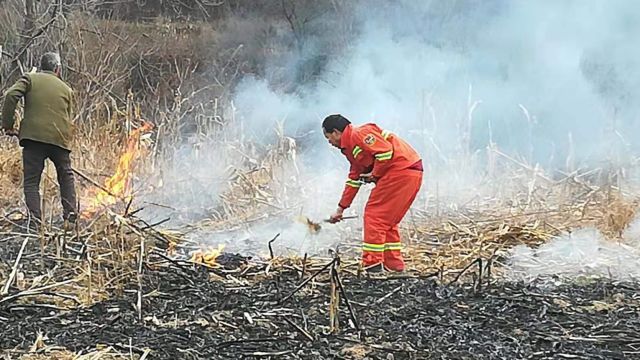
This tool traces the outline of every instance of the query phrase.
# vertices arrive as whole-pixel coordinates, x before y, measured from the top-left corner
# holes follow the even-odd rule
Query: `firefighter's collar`
[[[349,146],[350,140],[349,140],[351,136],[353,126],[354,125],[350,124],[346,126],[342,134],[340,141],[340,145],[341,149],[345,149]]]

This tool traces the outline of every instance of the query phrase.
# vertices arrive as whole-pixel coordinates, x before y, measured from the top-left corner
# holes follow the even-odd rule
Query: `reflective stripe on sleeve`
[[[346,185],[351,187],[358,188],[362,185],[362,183],[361,181],[349,179],[349,180],[346,181]]]
[[[389,160],[392,158],[393,154],[393,150],[390,150],[390,151],[382,153],[376,154],[375,157],[378,161],[382,161]]]
[[[353,157],[355,158],[364,150],[358,146],[355,146],[352,151]]]

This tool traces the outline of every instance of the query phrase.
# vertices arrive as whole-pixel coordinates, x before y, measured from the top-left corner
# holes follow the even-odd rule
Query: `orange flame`
[[[224,244],[219,244],[217,249],[210,248],[206,251],[200,250],[195,251],[192,255],[191,260],[193,262],[215,267],[219,266],[215,260],[222,254],[224,248]]]
[[[133,164],[140,154],[139,140],[143,133],[151,129],[153,125],[146,122],[140,127],[132,131],[127,140],[126,149],[119,159],[114,175],[107,179],[104,184],[104,188],[108,191],[102,190],[98,191],[82,213],[83,217],[88,217],[94,214],[100,208],[113,205],[117,203],[118,199],[129,200],[131,196],[131,179]]]

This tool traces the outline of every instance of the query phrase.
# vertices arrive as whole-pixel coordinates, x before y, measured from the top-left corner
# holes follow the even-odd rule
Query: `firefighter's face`
[[[337,148],[340,148],[341,138],[342,134],[343,133],[338,130],[334,130],[333,132],[324,132],[325,137],[331,145]]]

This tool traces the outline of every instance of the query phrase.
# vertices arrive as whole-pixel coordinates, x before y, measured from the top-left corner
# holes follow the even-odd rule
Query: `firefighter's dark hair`
[[[343,132],[344,130],[351,122],[340,114],[333,114],[335,115],[330,115],[325,118],[322,124],[322,127],[325,133],[331,133],[337,130]]]

